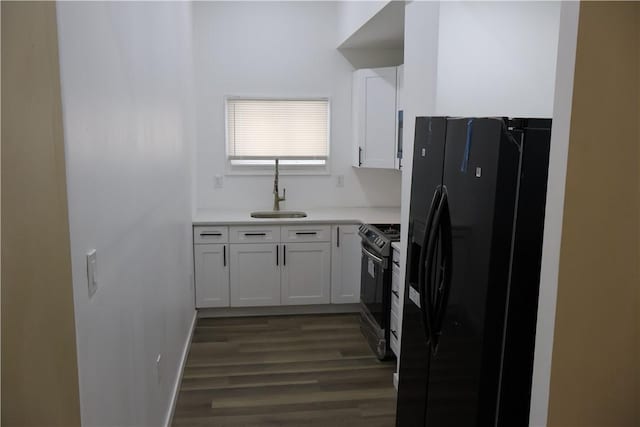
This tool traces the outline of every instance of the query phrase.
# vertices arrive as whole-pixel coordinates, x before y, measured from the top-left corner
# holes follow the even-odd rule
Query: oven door
[[[385,330],[387,326],[386,322],[384,298],[385,293],[384,284],[385,271],[387,268],[387,259],[376,254],[363,240],[362,248],[361,271],[361,292],[360,297],[362,306],[367,310],[369,315],[377,324],[380,329]]]

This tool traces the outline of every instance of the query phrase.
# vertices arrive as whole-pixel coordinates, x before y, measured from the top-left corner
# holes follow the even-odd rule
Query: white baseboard
[[[179,365],[179,369],[172,392],[170,403],[165,420],[164,427],[170,427],[172,423],[176,405],[183,376],[184,371],[192,340],[199,312],[195,311],[192,320],[188,336],[184,345]]]
[[[360,304],[330,304],[314,305],[292,306],[245,307],[208,308],[198,309],[198,318],[224,317],[264,316],[271,315],[321,314],[356,313],[360,311]]]

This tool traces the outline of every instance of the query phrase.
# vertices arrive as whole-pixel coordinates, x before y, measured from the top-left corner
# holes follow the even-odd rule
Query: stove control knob
[[[379,247],[385,246],[384,245],[384,241],[380,238],[378,238],[376,242]]]

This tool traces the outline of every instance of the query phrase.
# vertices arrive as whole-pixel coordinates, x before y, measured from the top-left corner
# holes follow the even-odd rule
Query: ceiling
[[[362,48],[391,49],[404,48],[404,17],[405,1],[391,1],[338,47],[341,49]]]

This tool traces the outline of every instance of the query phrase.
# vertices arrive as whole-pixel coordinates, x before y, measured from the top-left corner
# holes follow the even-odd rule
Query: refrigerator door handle
[[[430,305],[426,298],[427,288],[426,283],[429,279],[429,275],[425,271],[425,262],[427,258],[429,239],[430,233],[433,228],[434,212],[440,203],[441,194],[441,188],[439,185],[435,191],[430,206],[425,224],[425,229],[418,261],[418,287],[422,319],[425,330],[425,338],[427,342],[430,342],[432,336],[431,319],[432,317]]]
[[[440,235],[441,221],[443,212],[446,205],[446,190],[443,188],[435,213],[433,217],[433,222],[429,234],[428,242],[426,246],[427,250],[424,265],[426,266],[424,286],[425,304],[428,308],[428,319],[430,327],[430,339],[432,347],[435,351],[435,341],[436,337],[435,322],[437,316],[436,307],[436,293],[432,286],[432,280],[433,273],[432,268],[434,260],[436,257],[438,246],[438,242]]]
[[[448,198],[445,190],[442,199],[442,208],[440,217],[439,228],[441,239],[441,247],[442,253],[441,260],[442,264],[438,267],[442,268],[441,285],[434,294],[436,298],[434,302],[434,318],[432,323],[433,329],[432,343],[434,352],[437,351],[439,340],[441,333],[451,287],[452,267],[453,263],[452,248],[453,242],[451,221]]]

